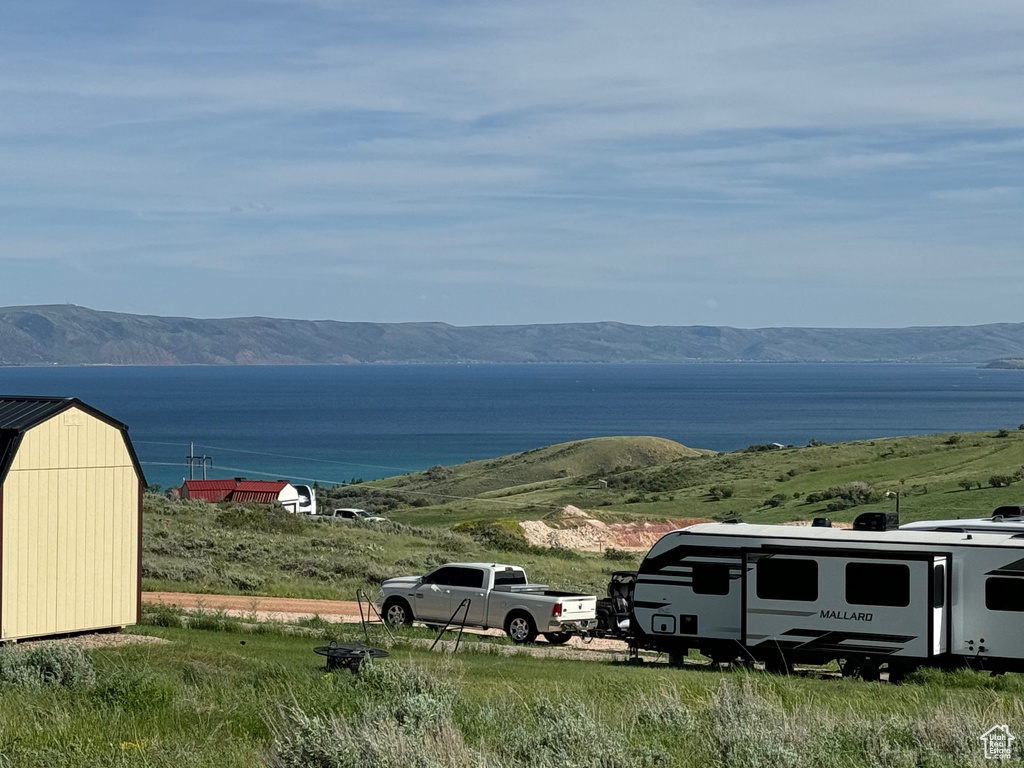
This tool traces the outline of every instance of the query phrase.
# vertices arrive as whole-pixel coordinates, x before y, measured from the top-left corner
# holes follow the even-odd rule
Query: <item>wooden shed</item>
[[[122,627],[137,622],[141,605],[141,520],[144,477],[125,425],[74,398],[0,396],[0,641]]]

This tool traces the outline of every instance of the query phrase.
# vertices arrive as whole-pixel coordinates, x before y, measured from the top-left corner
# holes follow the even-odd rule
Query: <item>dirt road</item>
[[[330,621],[359,622],[359,605],[354,601],[343,601],[266,597],[160,592],[143,592],[142,601],[148,604],[166,604],[190,610],[200,609],[214,611],[224,611],[227,615],[244,617],[254,615],[261,620],[293,621],[297,619],[319,616]],[[367,609],[364,603],[364,615]]]
[[[342,601],[226,595],[159,592],[143,592],[143,602],[149,604],[166,604],[189,610],[222,611],[229,616],[248,617],[254,616],[257,620],[290,622],[315,616],[334,622],[356,622],[360,621],[358,604],[353,601]],[[509,652],[524,652],[537,655],[573,656],[580,653],[589,654],[626,654],[626,644],[616,640],[594,639],[586,643],[577,637],[570,640],[566,646],[552,647],[542,641],[528,649],[512,646],[507,647]],[[500,629],[484,630],[468,629],[467,632],[494,635],[504,635]],[[367,609],[364,603],[364,615]]]

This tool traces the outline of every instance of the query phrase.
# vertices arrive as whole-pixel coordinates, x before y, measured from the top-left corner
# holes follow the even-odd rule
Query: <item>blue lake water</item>
[[[190,442],[214,460],[211,478],[239,475],[337,483],[356,477],[367,479],[519,451],[552,443],[594,436],[637,434],[663,436],[694,447],[728,451],[754,443],[806,444],[810,438],[832,442],[909,434],[1014,428],[1024,420],[1024,371],[984,370],[962,366],[854,364],[703,364],[695,365],[536,365],[0,368],[0,394],[73,395],[127,423],[149,481],[165,485],[181,483]]]

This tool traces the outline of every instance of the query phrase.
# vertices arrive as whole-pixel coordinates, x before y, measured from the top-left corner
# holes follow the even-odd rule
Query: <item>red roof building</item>
[[[278,501],[292,512],[298,511],[299,494],[296,488],[285,480],[273,481],[249,480],[242,478],[233,479],[201,480],[189,480],[184,482],[181,491],[182,499],[196,499],[214,503],[229,501],[268,503]]]

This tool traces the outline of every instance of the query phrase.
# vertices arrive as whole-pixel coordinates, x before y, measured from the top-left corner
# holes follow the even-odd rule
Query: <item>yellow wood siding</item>
[[[135,622],[138,593],[138,504],[139,480],[121,431],[74,407],[25,432],[3,487],[3,547],[0,577],[0,640],[127,625]]]

